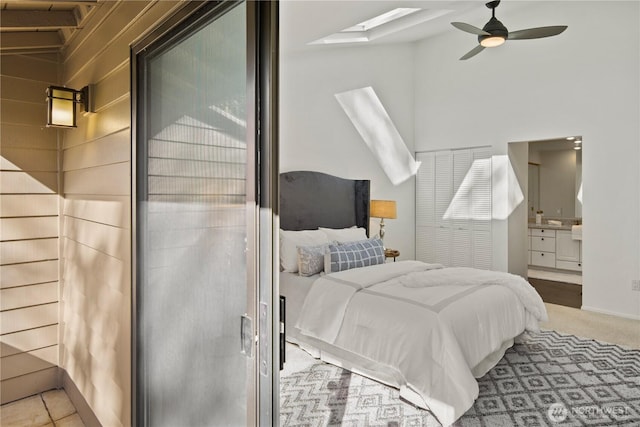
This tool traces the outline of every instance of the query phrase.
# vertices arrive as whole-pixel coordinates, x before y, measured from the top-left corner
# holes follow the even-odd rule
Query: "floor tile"
[[[43,393],[42,397],[45,403],[47,409],[52,419],[56,421],[68,416],[76,412],[76,410],[64,390],[60,389],[61,390],[53,390]]]
[[[79,415],[75,413],[62,419],[56,421],[55,423],[56,427],[85,427],[83,422]]]
[[[39,394],[25,399],[3,405],[0,408],[0,425],[3,427],[30,427],[43,426],[52,422]]]

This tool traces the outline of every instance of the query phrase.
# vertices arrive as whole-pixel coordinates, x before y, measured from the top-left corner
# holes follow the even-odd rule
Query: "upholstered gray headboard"
[[[309,171],[293,171],[280,174],[280,227],[285,230],[298,230],[315,229],[319,227],[336,228],[345,228],[353,226],[364,227],[369,236],[369,218],[370,180],[350,180],[319,172]]]

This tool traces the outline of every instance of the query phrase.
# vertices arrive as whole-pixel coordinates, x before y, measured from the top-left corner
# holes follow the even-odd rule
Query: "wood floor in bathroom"
[[[529,282],[531,283],[541,296],[544,302],[566,306],[576,308],[581,308],[582,302],[582,286],[577,284],[553,281],[535,278],[529,278]]]

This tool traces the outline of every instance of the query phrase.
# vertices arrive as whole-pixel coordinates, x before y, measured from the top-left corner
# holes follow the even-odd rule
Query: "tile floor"
[[[49,427],[84,427],[84,424],[64,390],[52,390],[0,406],[0,426],[5,427],[34,427],[38,426]]]

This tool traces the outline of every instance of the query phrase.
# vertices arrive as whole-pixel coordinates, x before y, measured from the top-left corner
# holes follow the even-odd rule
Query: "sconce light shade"
[[[90,92],[93,85],[89,85],[78,91],[74,89],[70,88],[55,86],[51,86],[47,88],[47,127],[54,127],[73,128],[77,127],[76,120],[77,116],[76,109],[76,103],[82,103],[86,112],[92,112],[93,108],[90,108]]]
[[[76,110],[75,106],[76,96],[76,90],[67,88],[54,86],[50,86],[47,90],[47,127],[76,127]]]

